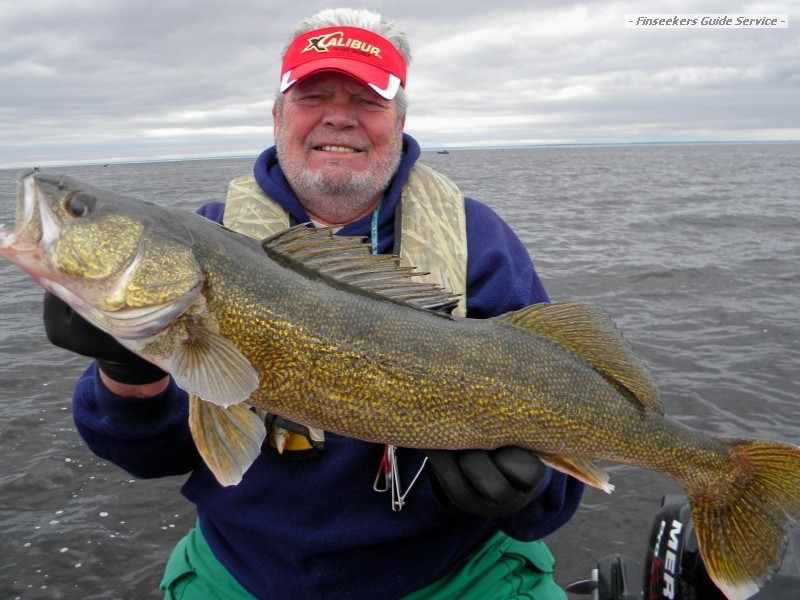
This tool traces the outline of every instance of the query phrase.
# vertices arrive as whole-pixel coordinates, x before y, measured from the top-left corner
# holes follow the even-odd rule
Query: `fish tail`
[[[744,600],[754,594],[780,567],[786,549],[789,530],[800,517],[800,448],[789,444],[762,440],[738,440],[730,442],[733,473],[727,473],[725,481],[693,492],[687,489],[698,543],[709,575],[724,594],[731,600]]]

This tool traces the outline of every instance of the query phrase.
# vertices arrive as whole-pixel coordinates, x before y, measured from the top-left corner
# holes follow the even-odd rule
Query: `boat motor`
[[[653,521],[646,551],[644,569],[637,560],[617,554],[599,560],[590,579],[571,584],[566,588],[569,593],[591,595],[593,600],[727,600],[709,577],[699,551],[689,506],[684,496],[666,496]],[[786,556],[782,567],[772,580],[753,596],[751,600],[797,600],[800,596],[800,532],[794,531],[790,537]]]

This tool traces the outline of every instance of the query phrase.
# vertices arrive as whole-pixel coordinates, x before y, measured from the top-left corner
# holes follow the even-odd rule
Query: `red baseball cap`
[[[312,30],[299,35],[292,41],[287,50],[282,63],[280,91],[285,92],[295,83],[312,74],[323,71],[336,71],[352,76],[370,87],[379,95],[388,100],[394,98],[401,86],[405,87],[406,77],[406,63],[399,51],[385,38],[369,30],[347,26],[341,26]]]

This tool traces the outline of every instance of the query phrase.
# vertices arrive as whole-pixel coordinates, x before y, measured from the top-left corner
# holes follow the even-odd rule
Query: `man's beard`
[[[349,198],[353,201],[357,198],[363,198],[364,201],[373,199],[376,195],[385,189],[394,171],[389,172],[389,177],[382,177],[380,172],[358,172],[330,174],[322,170],[315,170],[301,169],[293,176],[286,175],[293,188],[295,188],[301,198],[316,195],[333,196]],[[283,163],[280,165],[286,174],[286,170]]]
[[[338,215],[342,222],[360,213],[385,191],[394,176],[401,159],[402,137],[398,136],[396,144],[370,170],[358,172],[326,172],[326,169],[312,170],[306,168],[301,157],[283,154],[280,149],[285,146],[280,131],[276,140],[278,161],[287,180],[303,206],[314,214],[324,216]]]

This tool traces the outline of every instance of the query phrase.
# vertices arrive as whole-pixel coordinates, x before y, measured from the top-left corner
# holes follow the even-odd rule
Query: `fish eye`
[[[68,213],[74,217],[78,218],[83,217],[89,214],[94,206],[95,202],[95,198],[87,193],[82,192],[78,192],[72,195],[65,201],[65,207]]]

